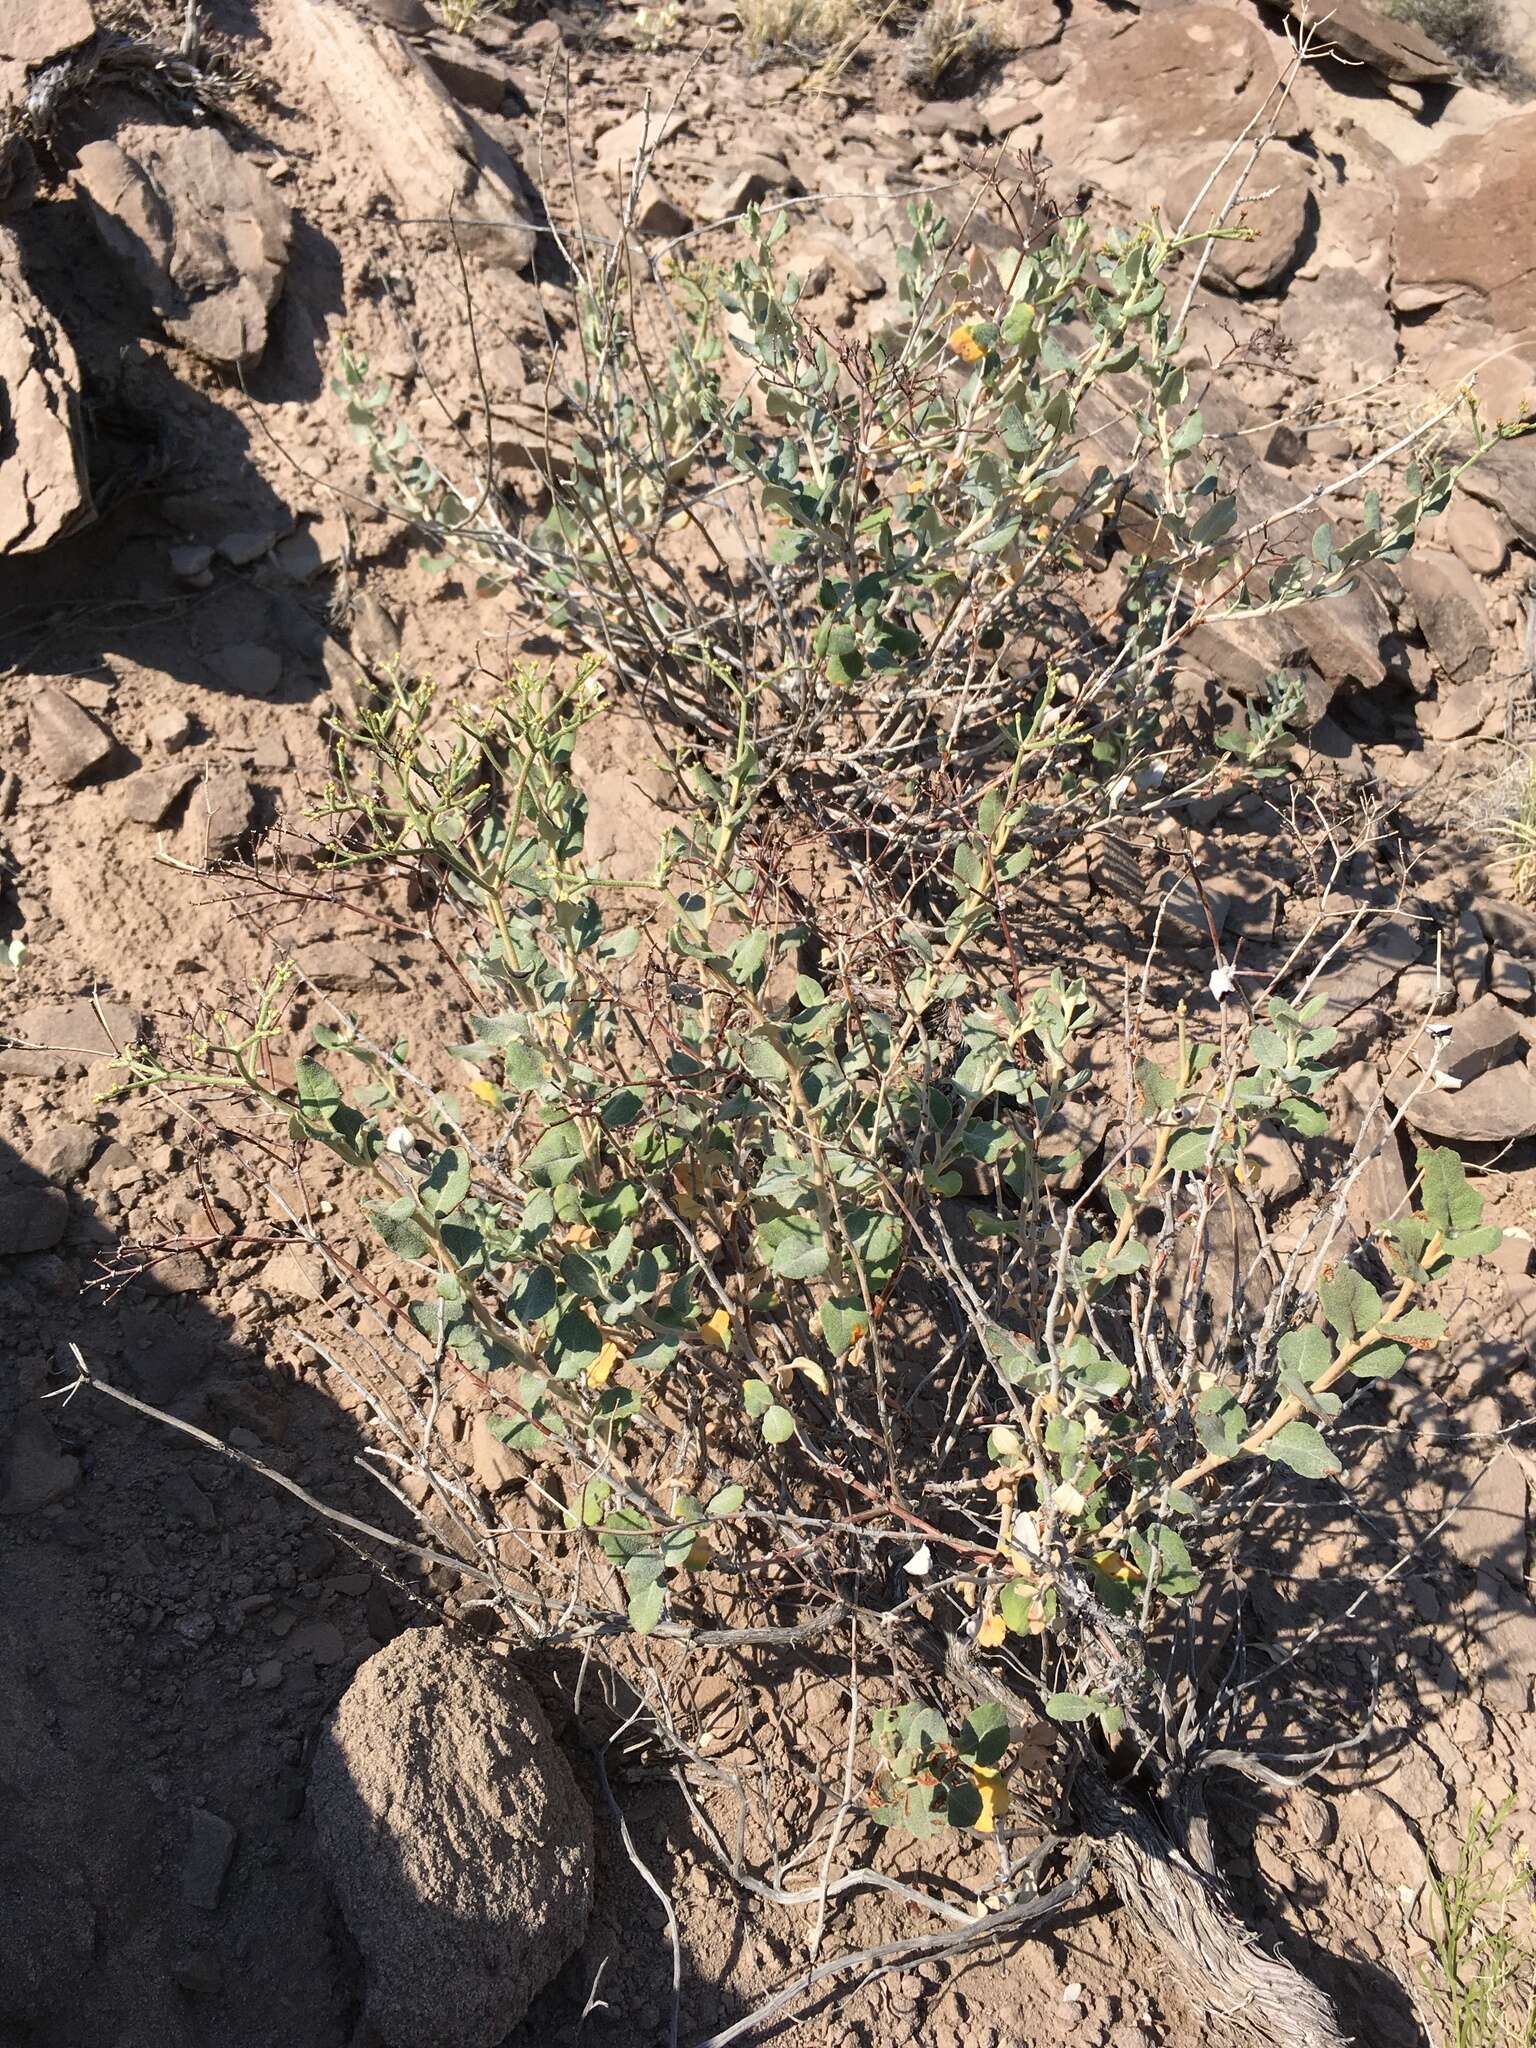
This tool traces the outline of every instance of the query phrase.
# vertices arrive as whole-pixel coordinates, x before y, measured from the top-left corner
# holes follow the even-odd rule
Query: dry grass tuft
[[[932,0],[915,20],[904,46],[901,69],[904,80],[924,95],[934,93],[945,83],[955,81],[971,73],[1006,46],[997,17],[990,7],[975,0]]]

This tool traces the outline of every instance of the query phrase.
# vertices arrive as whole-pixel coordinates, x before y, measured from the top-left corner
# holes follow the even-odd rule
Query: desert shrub
[[[969,781],[1010,758],[1026,791],[1050,766],[1051,799],[1031,812],[1026,836],[1062,842],[1102,815],[1164,809],[1174,800],[1171,695],[1179,647],[1196,625],[1278,612],[1346,588],[1364,566],[1397,558],[1460,471],[1438,448],[1464,404],[1453,399],[1414,434],[1424,449],[1391,505],[1369,488],[1352,531],[1300,525],[1300,513],[1374,467],[1303,499],[1295,518],[1248,521],[1209,453],[1169,292],[1183,241],[1155,226],[1094,239],[1086,219],[1040,224],[1038,193],[995,194],[1023,249],[999,266],[979,251],[957,256],[948,223],[923,204],[899,253],[901,314],[865,342],[824,337],[800,308],[801,281],[778,260],[789,216],[749,214],[749,251],[727,271],[676,271],[649,351],[621,248],[580,269],[572,364],[560,400],[575,429],[544,517],[514,524],[486,494],[452,482],[388,420],[394,397],[356,354],[344,354],[338,388],[397,502],[438,551],[489,583],[536,583],[555,623],[704,744],[729,745],[744,731],[779,795],[855,804],[860,819],[946,832],[950,777]],[[1109,579],[1091,575],[1089,556],[1119,548]]]
[[[945,83],[959,81],[975,71],[1005,47],[1005,39],[995,12],[980,0],[930,0],[905,35],[901,55],[901,74],[905,81],[928,95]]]
[[[515,672],[487,704],[450,709],[406,676],[344,723],[323,816],[331,875],[408,892],[464,992],[453,1046],[378,1046],[341,1013],[288,1041],[286,968],[248,1016],[215,1019],[184,1065],[133,1054],[140,1082],[243,1102],[345,1167],[392,1262],[384,1279],[346,1274],[404,1391],[465,1370],[495,1388],[496,1430],[561,1517],[560,1541],[520,1552],[460,1484],[426,1472],[493,1604],[525,1641],[598,1641],[624,1629],[722,1653],[853,1629],[909,1689],[870,1729],[867,1812],[890,1827],[998,1830],[1016,1737],[1043,1714],[1075,1753],[1074,1800],[1148,1778],[1167,1817],[1232,1714],[1196,1713],[1175,1653],[1202,1586],[1243,1574],[1243,1527],[1266,1488],[1341,1471],[1333,1426],[1346,1401],[1443,1336],[1436,1294],[1451,1267],[1498,1242],[1453,1152],[1420,1153],[1412,1210],[1351,1250],[1339,1227],[1356,1160],[1284,1257],[1263,1251],[1250,1157],[1261,1123],[1323,1138],[1331,1031],[1303,948],[1266,984],[1247,983],[1219,957],[1208,987],[1103,1015],[1050,923],[1051,864],[1093,834],[1132,835],[1229,778],[1271,776],[1300,693],[1292,676],[1226,731],[1199,730],[1174,693],[1176,654],[1192,626],[1320,599],[1403,552],[1458,473],[1430,420],[1390,502],[1367,491],[1352,526],[1245,522],[1191,403],[1172,286],[1182,245],[1157,226],[1096,238],[1082,219],[1020,229],[1021,253],[997,267],[920,207],[902,255],[898,316],[857,343],[819,334],[781,257],[782,223],[749,217],[747,250],[727,273],[680,272],[654,315],[620,288],[622,253],[583,268],[564,396],[576,430],[538,511],[459,488],[397,431],[363,361],[347,356],[339,382],[377,467],[439,560],[535,591],[584,663]],[[612,693],[648,707],[675,774],[676,818],[643,878],[592,858],[574,757],[583,728]],[[1281,1968],[1212,1924],[1211,1888],[1164,1859],[1182,1914],[1148,1904],[1158,1926],[1201,1921],[1202,1968],[1294,2013]],[[1123,1894],[1135,1898],[1148,1835],[1094,1808]],[[1003,1859],[1007,1900],[1034,1883]]]
[[[1515,791],[1502,836],[1507,840],[1512,889],[1518,900],[1525,903],[1536,902],[1536,756],[1531,756],[1519,764]]]
[[[1475,1803],[1448,1864],[1431,1855],[1427,1891],[1431,1956],[1423,1971],[1424,1986],[1442,2048],[1528,2048],[1536,2038],[1536,1943],[1531,1932],[1536,1900],[1528,1857],[1520,1845],[1506,1845],[1512,1800],[1494,1810]]]
[[[870,0],[741,0],[738,13],[748,54],[756,63],[788,58],[813,65],[832,60],[863,37],[882,10]]]
[[[1496,75],[1508,67],[1506,24],[1501,0],[1395,0],[1388,11],[1415,24],[1441,46],[1479,70]]]

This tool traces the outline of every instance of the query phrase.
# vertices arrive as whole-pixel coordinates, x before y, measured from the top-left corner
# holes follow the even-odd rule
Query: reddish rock
[[[24,86],[27,74],[66,55],[93,36],[96,26],[89,0],[6,0],[0,16],[0,104],[8,100]]]
[[[207,360],[243,369],[254,366],[265,346],[269,316],[284,284],[291,231],[291,212],[262,171],[235,152],[218,128],[135,125],[119,129],[115,139],[90,142],[80,150],[76,184],[104,244],[142,288],[167,336]]]
[[[76,421],[79,366],[65,333],[24,286],[15,239],[0,233],[0,556],[39,551],[91,516],[92,508]]]
[[[1271,95],[1280,71],[1273,44],[1255,21],[1221,6],[1190,5],[1144,13],[1118,34],[1108,21],[1085,50],[1079,90],[1065,119],[1077,154],[1113,165],[1127,164],[1153,150],[1169,150],[1182,162],[1193,144],[1232,141]],[[1279,133],[1286,138],[1298,131],[1296,111],[1288,104],[1278,112]]]
[[[1445,50],[1412,22],[1386,13],[1366,0],[1331,0],[1326,8],[1314,9],[1304,0],[1279,0],[1297,20],[1305,19],[1314,31],[1314,50],[1334,51],[1354,65],[1364,66],[1385,80],[1411,86],[1451,83],[1458,75]]]
[[[28,709],[29,738],[32,752],[53,779],[68,786],[82,782],[105,766],[118,751],[113,735],[65,691],[49,684],[36,693]]]
[[[1463,1083],[1470,1082],[1511,1057],[1523,1054],[1526,1039],[1522,1024],[1492,993],[1481,997],[1452,1021],[1450,1035],[1440,1043],[1437,1065],[1440,1072]],[[1421,1045],[1418,1053],[1424,1064],[1428,1065],[1428,1051]]]
[[[1412,552],[1397,568],[1397,576],[1413,608],[1426,643],[1440,668],[1455,681],[1465,682],[1485,674],[1492,658],[1492,636],[1485,600],[1476,578],[1454,554],[1425,549]]]
[[[1483,134],[1454,136],[1426,162],[1404,168],[1398,173],[1392,299],[1399,312],[1417,312],[1456,300],[1501,333],[1516,334],[1536,321],[1536,109],[1504,118]]]
[[[283,0],[280,14],[340,126],[368,156],[378,180],[396,203],[401,217],[422,223],[454,221],[460,245],[487,266],[521,271],[531,262],[538,242],[527,183],[506,150],[463,113],[442,81],[399,33],[381,23],[364,21],[333,0]]]
[[[141,1035],[144,1020],[138,1012],[120,1003],[82,999],[68,1003],[35,1005],[19,1014],[7,1035],[11,1042],[0,1054],[0,1072],[48,1079],[83,1073],[93,1062],[110,1057]]]
[[[1277,145],[1265,150],[1243,189],[1258,195],[1233,209],[1222,226],[1250,230],[1254,240],[1212,240],[1204,271],[1205,282],[1225,292],[1258,292],[1272,286],[1294,265],[1306,233],[1312,186],[1304,160],[1294,152]],[[1212,145],[1196,154],[1175,176],[1165,193],[1163,213],[1172,225],[1189,218],[1191,229],[1218,226],[1220,210],[1231,192],[1239,166],[1229,166],[1217,175],[1202,199],[1200,195],[1220,163],[1224,148]]]

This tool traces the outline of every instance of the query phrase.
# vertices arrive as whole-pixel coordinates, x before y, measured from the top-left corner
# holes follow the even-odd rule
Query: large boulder
[[[1456,69],[1443,48],[1414,23],[1371,4],[1371,0],[1332,0],[1327,7],[1314,10],[1306,0],[1279,0],[1286,11],[1312,28],[1315,50],[1336,53],[1353,65],[1363,66],[1387,81],[1415,86],[1447,84],[1457,77]]]
[[[1225,292],[1261,292],[1274,286],[1296,263],[1307,233],[1313,192],[1305,160],[1293,151],[1278,147],[1267,149],[1242,184],[1246,196],[1224,226],[1245,229],[1252,240],[1219,239],[1212,241],[1204,276],[1211,286]],[[1222,226],[1219,216],[1246,160],[1223,166],[1224,146],[1217,142],[1200,150],[1176,173],[1165,194],[1164,217],[1173,225],[1189,217],[1191,229]]]
[[[343,132],[353,138],[370,161],[372,173],[394,201],[402,219],[445,235],[452,229],[466,250],[488,266],[518,271],[530,265],[537,245],[532,195],[517,165],[500,144],[462,112],[439,77],[395,28],[360,18],[332,0],[286,0],[285,14],[314,79],[329,100]]]
[[[1425,640],[1438,667],[1455,681],[1464,682],[1486,674],[1491,662],[1493,636],[1487,607],[1475,575],[1453,553],[1425,548],[1410,554],[1397,568],[1398,579],[1412,607]]]
[[[0,104],[14,99],[24,90],[29,74],[68,55],[92,36],[96,26],[89,0],[7,0],[0,12]]]
[[[284,285],[291,234],[291,212],[260,169],[236,153],[217,129],[135,125],[80,149],[76,184],[105,246],[138,282],[167,336],[206,360],[244,370],[255,365],[265,346],[269,316]]]
[[[1205,143],[1231,143],[1269,104],[1281,69],[1276,47],[1257,22],[1227,7],[1195,4],[1143,12],[1128,23],[1112,9],[1093,9],[1091,23],[1076,44],[1078,63],[1071,88],[1046,109],[1042,135],[1047,155],[1072,166],[1073,174],[1140,207],[1152,175],[1160,178],[1189,161],[1191,149]],[[1288,138],[1297,133],[1297,112],[1289,101],[1273,110],[1278,136]],[[1262,163],[1255,182],[1263,184]]]
[[[1499,511],[1528,550],[1536,551],[1536,433],[1497,445],[1461,476],[1461,486],[1469,496]]]
[[[1484,133],[1454,136],[1427,161],[1402,168],[1397,180],[1392,299],[1400,313],[1417,313],[1449,304],[1500,334],[1515,336],[1536,326],[1536,109],[1502,119]]]
[[[392,2048],[494,2048],[525,2014],[532,1999],[569,1959],[584,1937],[590,1907],[592,1833],[589,1813],[535,1698],[506,1661],[441,1627],[407,1631],[361,1666],[323,1732],[310,1773],[309,1803],[320,1861],[366,1966],[366,2018]]]
[[[89,490],[77,426],[79,368],[67,336],[23,284],[14,238],[0,232],[0,557],[40,550],[92,515]]]

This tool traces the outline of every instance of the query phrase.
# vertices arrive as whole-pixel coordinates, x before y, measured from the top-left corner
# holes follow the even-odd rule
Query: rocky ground
[[[325,2048],[365,2038],[359,1966],[314,1861],[303,1790],[318,1727],[362,1659],[437,1609],[451,1582],[354,1545],[227,1461],[89,1399],[43,1403],[77,1343],[100,1371],[333,1501],[401,1529],[406,1519],[355,1467],[363,1426],[302,1341],[328,1281],[214,1144],[155,1104],[110,1097],[112,1045],[204,1012],[283,953],[382,1033],[429,1029],[442,973],[420,933],[280,885],[283,849],[327,769],[326,719],[391,657],[463,691],[540,642],[515,593],[485,597],[424,568],[352,439],[332,380],[344,335],[424,442],[486,445],[507,489],[535,499],[545,324],[570,325],[569,287],[548,255],[547,220],[608,232],[646,97],[665,133],[639,213],[648,243],[718,255],[749,200],[793,206],[792,244],[827,326],[853,332],[892,289],[891,226],[911,194],[954,192],[997,147],[1041,151],[1056,196],[1121,215],[1188,201],[1287,63],[1285,11],[1238,0],[1127,6],[1000,0],[1005,49],[934,97],[903,83],[900,39],[883,29],[819,92],[787,57],[754,66],[731,0],[669,10],[524,8],[453,34],[421,0],[216,0],[208,49],[143,65],[117,28],[175,46],[182,10],[11,0],[0,20],[0,94],[33,116],[0,146],[0,935],[19,964],[0,974],[0,1302],[7,1336],[0,1385],[0,2039],[41,2048]],[[1253,1621],[1288,1695],[1378,1711],[1372,1742],[1304,1793],[1224,1800],[1214,1818],[1251,1923],[1313,1970],[1363,2041],[1417,2043],[1425,1854],[1481,1799],[1536,1800],[1536,1631],[1526,1527],[1536,1306],[1536,913],[1515,900],[1499,824],[1536,738],[1536,438],[1490,458],[1399,569],[1262,633],[1207,635],[1192,687],[1243,697],[1277,664],[1306,671],[1308,729],[1297,762],[1332,785],[1358,843],[1340,862],[1287,828],[1258,787],[1188,820],[1222,934],[1262,958],[1298,916],[1372,914],[1320,982],[1346,1038],[1340,1101],[1358,1130],[1401,1094],[1441,1020],[1440,1066],[1464,1085],[1415,1097],[1416,1129],[1464,1148],[1507,1242],[1463,1302],[1444,1358],[1382,1403],[1350,1494],[1318,1490],[1308,1545],[1277,1535]],[[1288,505],[1472,376],[1493,413],[1513,418],[1536,379],[1536,109],[1514,78],[1474,80],[1409,25],[1343,0],[1249,187],[1255,241],[1221,244],[1192,319],[1207,414],[1260,510]],[[831,2044],[1194,2044],[1205,2032],[1113,1918],[1084,1913],[1014,1954],[902,1972],[810,2019],[794,2038]],[[627,1859],[583,1755],[566,1672],[541,1685],[598,1816],[596,1908],[585,1942],[514,2039],[651,2044],[669,2037],[663,1915]],[[679,1900],[689,2040],[751,2008],[804,1956],[801,1918],[733,1895],[668,1784],[619,1787],[638,1848]],[[642,730],[616,713],[585,749],[582,768],[612,846],[644,848],[663,817]],[[1089,974],[1109,976],[1141,928],[1097,863],[1086,860],[1060,904]],[[1278,1232],[1312,1162],[1277,1155],[1268,1194]],[[261,847],[270,886],[241,889],[200,869]],[[871,1944],[909,1930],[898,1909],[861,1907],[848,1932]],[[492,1492],[509,1477],[466,1412],[464,1451]],[[1401,1192],[1402,1159],[1388,1148],[1373,1213]]]

